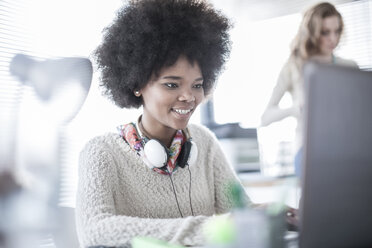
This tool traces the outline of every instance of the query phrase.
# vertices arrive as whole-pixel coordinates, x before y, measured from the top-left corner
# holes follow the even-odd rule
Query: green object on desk
[[[246,206],[244,202],[244,190],[239,183],[233,182],[230,186],[229,190],[230,190],[229,194],[231,195],[233,200],[234,206],[234,208],[239,208],[237,209],[245,208]]]
[[[223,216],[217,216],[208,223],[207,224],[204,231],[208,244],[216,245],[219,244],[219,245],[226,244],[230,244],[234,242],[236,238],[236,230],[235,226],[231,217],[226,215],[221,215]]]
[[[135,237],[132,241],[132,248],[186,248],[183,246],[170,244],[164,241],[153,238],[147,237]]]

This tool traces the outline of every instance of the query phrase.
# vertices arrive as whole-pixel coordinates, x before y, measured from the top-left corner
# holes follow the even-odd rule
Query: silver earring
[[[140,96],[140,92],[137,90],[138,91],[134,91],[135,96],[138,97]]]

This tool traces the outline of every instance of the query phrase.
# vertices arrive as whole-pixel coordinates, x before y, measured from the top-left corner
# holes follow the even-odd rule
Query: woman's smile
[[[164,134],[160,138],[171,137],[176,130],[182,130],[186,128],[191,117],[197,107],[204,100],[203,78],[200,68],[197,62],[191,62],[184,56],[180,56],[176,62],[172,66],[166,67],[159,71],[159,75],[153,78],[140,92],[143,98],[143,112],[142,121],[145,128],[150,134]]]

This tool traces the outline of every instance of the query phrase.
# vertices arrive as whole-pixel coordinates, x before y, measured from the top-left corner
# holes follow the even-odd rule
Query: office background
[[[234,24],[231,34],[233,43],[231,57],[224,72],[219,79],[213,100],[214,120],[217,124],[238,123],[243,128],[257,129],[260,151],[266,155],[259,160],[269,164],[275,164],[282,148],[291,151],[291,143],[294,137],[295,120],[290,118],[264,128],[260,127],[260,117],[266,105],[280,70],[289,54],[289,45],[296,32],[301,19],[302,11],[318,1],[272,0],[233,0],[229,1],[214,0],[213,3],[231,18]],[[0,0],[0,108],[8,111],[0,111],[0,143],[4,135],[15,134],[14,147],[20,167],[22,167],[22,154],[25,148],[17,141],[28,135],[29,139],[43,140],[41,134],[45,133],[43,123],[46,106],[38,100],[30,87],[23,86],[9,75],[8,68],[9,62],[15,53],[24,53],[41,59],[76,56],[89,57],[91,53],[100,42],[102,29],[109,24],[114,17],[116,10],[125,2],[118,0],[103,1],[95,0],[66,0],[62,1],[52,0]],[[99,73],[95,72],[88,98],[80,112],[73,121],[62,127],[63,137],[60,156],[62,164],[61,206],[74,206],[75,193],[77,180],[78,154],[85,142],[93,136],[109,131],[115,131],[117,125],[136,120],[139,110],[123,110],[118,108],[102,96],[99,86]],[[361,0],[359,1],[332,1],[343,15],[346,29],[336,54],[342,57],[355,60],[362,70],[372,70],[372,0]],[[197,111],[191,121],[198,123],[202,121],[201,112]],[[286,96],[281,103],[283,107],[290,104],[290,97]],[[10,126],[6,123],[18,123]],[[58,110],[53,111],[58,114]]]

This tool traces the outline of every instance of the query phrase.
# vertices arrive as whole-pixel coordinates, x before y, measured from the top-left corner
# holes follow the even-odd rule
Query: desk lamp
[[[19,163],[29,171],[29,180],[20,181],[20,189],[15,192],[4,197],[0,197],[0,214],[3,218],[0,224],[0,235],[4,244],[0,244],[0,247],[11,248],[38,247],[40,239],[47,233],[52,233],[57,230],[61,230],[57,206],[59,197],[61,163],[60,158],[62,138],[61,127],[71,121],[76,115],[82,106],[88,94],[92,78],[92,64],[88,59],[76,57],[40,60],[36,58],[22,54],[17,54],[12,59],[9,66],[10,73],[21,82],[33,89],[37,98],[43,107],[41,112],[37,109],[31,111],[36,111],[41,120],[36,120],[36,124],[41,123],[48,128],[34,130],[41,139],[35,139],[35,135],[6,138],[16,140],[17,147],[23,147],[23,153],[16,152],[19,157],[11,161],[16,161],[7,169],[17,177],[18,172],[15,168],[20,167]],[[19,127],[21,123],[12,123],[11,124]],[[8,155],[16,158],[16,153]],[[22,115],[19,110],[16,115]],[[22,123],[24,127],[29,123]]]
[[[64,123],[68,122],[73,119],[83,104],[88,94],[92,78],[92,67],[91,63],[88,59],[76,57],[72,57],[39,61],[29,56],[21,54],[17,54],[12,60],[9,67],[11,74],[19,79],[23,84],[33,87],[38,97],[43,101],[50,106],[51,109],[58,114],[57,121]]]

